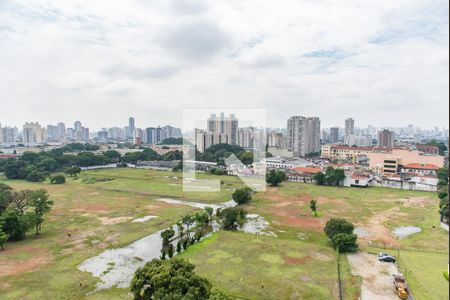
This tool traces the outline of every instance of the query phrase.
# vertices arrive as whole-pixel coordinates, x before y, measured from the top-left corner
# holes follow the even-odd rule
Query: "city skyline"
[[[341,126],[343,118],[352,114],[361,126],[406,126],[412,122],[420,127],[448,126],[448,1],[392,1],[332,3],[288,0],[263,4],[255,0],[221,3],[217,2],[168,0],[159,2],[109,3],[99,1],[74,4],[59,1],[36,3],[4,1],[0,7],[2,22],[0,33],[4,47],[0,48],[2,104],[0,119],[5,125],[35,120],[45,124],[57,123],[60,118],[70,120],[82,119],[90,128],[100,128],[128,115],[156,124],[174,120],[173,126],[178,126],[183,108],[220,108],[224,106],[267,109],[271,111],[270,121],[276,127],[284,126],[286,118],[293,114],[320,117],[324,127]]]

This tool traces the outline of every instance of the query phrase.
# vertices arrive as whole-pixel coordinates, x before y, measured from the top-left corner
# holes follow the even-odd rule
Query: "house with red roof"
[[[436,176],[439,166],[433,164],[415,163],[409,163],[409,164],[402,166],[401,167],[401,172],[404,173],[413,173],[424,176]]]

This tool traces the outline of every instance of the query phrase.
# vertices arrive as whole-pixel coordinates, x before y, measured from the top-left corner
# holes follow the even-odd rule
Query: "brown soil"
[[[130,217],[118,217],[114,218],[104,217],[99,217],[98,219],[101,221],[102,225],[113,225],[121,223],[123,223],[132,219],[134,218]]]
[[[397,216],[401,215],[399,206],[393,208],[375,215],[370,218],[366,224],[359,226],[357,226],[369,232],[369,236],[363,237],[358,238],[359,241],[366,245],[370,245],[372,240],[373,241],[381,242],[384,246],[393,248],[399,246],[399,242],[395,238],[389,229],[383,225],[384,222]]]
[[[86,203],[79,205],[76,209],[72,209],[71,212],[96,213],[106,213],[111,211],[112,210],[109,206],[101,204],[87,203]]]
[[[301,258],[295,257],[290,257],[286,256],[285,258],[284,256],[284,261],[289,265],[302,265],[306,263],[308,261],[309,257],[307,256]]]
[[[32,257],[22,260],[11,259],[7,258],[0,261],[0,278],[7,276],[18,275],[23,273],[30,272],[36,270],[40,267],[49,263],[51,259],[50,253],[44,250],[39,248],[35,248],[28,246],[16,247],[18,248],[10,249],[6,248],[2,253],[2,255],[8,255],[9,252],[16,252],[14,253],[22,252],[26,252],[32,254]]]

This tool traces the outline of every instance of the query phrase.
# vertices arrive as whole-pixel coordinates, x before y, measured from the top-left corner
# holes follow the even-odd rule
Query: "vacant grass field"
[[[413,294],[416,299],[449,299],[449,282],[443,277],[443,272],[447,271],[448,261],[448,254],[443,254],[427,252],[405,251],[401,251],[399,263],[402,271],[407,277],[408,282],[413,288]]]
[[[328,245],[322,228],[330,217],[344,217],[373,234],[370,239],[360,240],[363,250],[368,242],[394,249],[448,252],[448,236],[439,226],[437,214],[437,198],[434,193],[423,193],[376,188],[358,189],[327,187],[295,183],[284,183],[278,188],[269,188],[267,192],[255,194],[252,203],[245,208],[251,213],[257,213],[265,217],[276,237],[267,237],[241,233],[220,232],[192,247],[181,255],[197,265],[197,271],[211,280],[219,288],[236,297],[244,299],[337,299],[337,286],[335,254]],[[218,203],[230,200],[233,190],[243,184],[237,177],[226,176],[198,175],[199,179],[213,179],[221,181],[222,192],[182,192],[182,173],[131,169],[83,171],[77,180],[69,178],[65,185],[51,185],[47,183],[32,183],[0,177],[0,182],[11,185],[15,190],[46,188],[55,203],[43,226],[43,233],[37,236],[30,232],[24,241],[6,244],[6,250],[0,253],[0,299],[56,299],[62,299],[132,299],[129,290],[116,288],[94,292],[97,279],[89,274],[78,270],[77,266],[85,260],[100,253],[106,249],[122,247],[134,241],[173,224],[183,215],[195,210],[189,206],[167,204],[155,200],[161,196],[206,203]],[[427,292],[428,281],[420,276],[429,276],[435,281],[444,280],[442,266],[445,255],[436,255],[435,262],[429,264],[429,272],[421,273],[421,264],[429,260],[420,256],[424,252],[407,252],[415,255],[410,257],[402,251],[402,262],[409,270],[410,284],[416,299],[443,299],[427,297],[429,293],[440,296],[445,283],[440,283]],[[360,284],[359,278],[352,276],[347,261],[341,257],[345,299],[358,299]],[[401,240],[393,238],[390,232],[395,226],[421,226],[423,232]],[[319,217],[312,216],[308,205],[311,199],[318,200]],[[132,219],[154,214],[160,217],[143,223],[131,223]],[[109,181],[95,181],[105,177],[113,179]],[[439,269],[436,274],[430,267]]]
[[[335,253],[328,247],[318,245],[298,240],[259,236],[236,232],[218,232],[211,237],[192,247],[180,255],[195,264],[198,273],[212,280],[215,285],[223,288],[235,298],[242,299],[338,299],[337,273]]]

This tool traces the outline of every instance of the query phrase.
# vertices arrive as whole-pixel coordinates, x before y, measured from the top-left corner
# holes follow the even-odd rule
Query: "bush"
[[[357,238],[357,235],[352,233],[353,234],[343,233],[337,233],[331,238],[331,242],[333,246],[334,249],[339,251],[340,253],[349,252],[356,252],[358,248],[358,246],[356,242]]]
[[[234,191],[234,192],[232,195],[232,199],[237,203],[240,205],[249,203],[252,198],[251,194],[251,190],[248,188],[242,188]]]
[[[331,218],[326,224],[324,231],[328,238],[331,240],[335,234],[342,233],[348,234],[352,234],[354,230],[354,225],[350,223],[344,219],[335,218]]]
[[[266,181],[269,185],[273,186],[277,186],[286,179],[286,174],[282,171],[270,170],[268,174],[266,176]]]
[[[449,280],[449,274],[446,270],[445,272],[444,270],[443,275],[448,282]]]
[[[41,182],[45,180],[46,176],[46,174],[42,172],[38,171],[32,171],[27,175],[26,180],[32,182]]]
[[[61,175],[57,175],[52,177],[51,176],[50,183],[53,184],[63,184],[67,181],[66,180],[65,176]]]
[[[246,212],[240,207],[231,207],[229,208],[223,209],[220,213],[220,217],[222,221],[222,227],[226,230],[232,230],[237,229],[238,226],[242,226],[245,220],[245,218]]]
[[[194,273],[195,266],[187,261],[179,259],[165,260],[164,261],[155,259],[146,263],[144,267],[138,269],[135,274],[131,282],[131,290],[134,295],[134,299],[140,300],[161,299],[190,299],[205,300],[210,298],[212,285],[207,279],[199,276]]]

